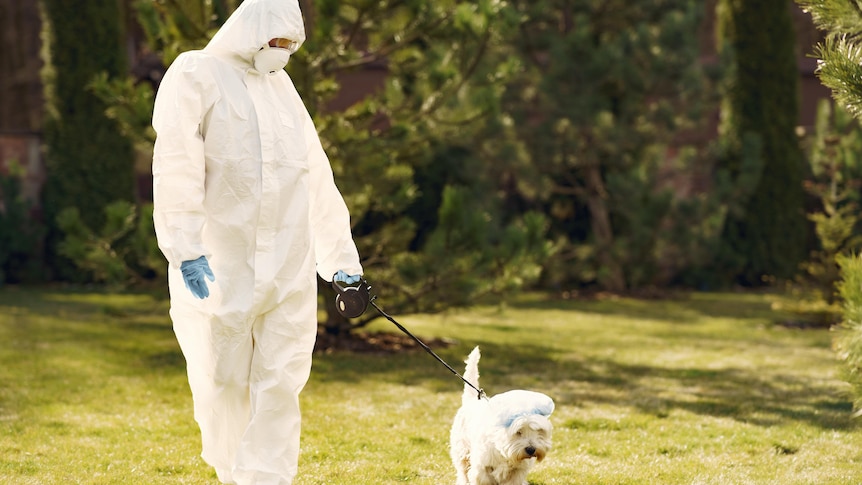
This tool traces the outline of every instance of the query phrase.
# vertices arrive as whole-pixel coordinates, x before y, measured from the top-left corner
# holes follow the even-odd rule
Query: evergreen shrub
[[[855,254],[853,255],[840,256],[836,259],[840,267],[841,279],[837,286],[842,300],[842,324],[838,326],[835,341],[835,347],[845,364],[846,380],[851,384],[855,408],[862,408],[862,256]]]
[[[20,189],[20,179],[13,173],[6,175],[0,175],[0,284],[36,281],[44,277],[42,269],[40,252],[45,231],[43,224],[34,216],[32,204],[27,201],[22,197]]]

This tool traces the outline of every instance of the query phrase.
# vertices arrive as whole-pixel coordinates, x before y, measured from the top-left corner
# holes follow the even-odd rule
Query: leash
[[[456,376],[462,380],[465,384],[477,392],[477,399],[481,400],[486,397],[484,390],[475,386],[468,381],[440,357],[428,346],[388,314],[381,309],[375,302],[377,297],[374,295],[370,297],[369,302],[380,314],[395,325],[400,330],[416,342],[427,352],[443,365]]]

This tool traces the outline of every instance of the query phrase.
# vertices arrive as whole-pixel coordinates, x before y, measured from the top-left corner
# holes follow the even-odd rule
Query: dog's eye
[[[522,432],[521,431],[517,431],[516,434],[519,438],[520,437],[522,436]]]

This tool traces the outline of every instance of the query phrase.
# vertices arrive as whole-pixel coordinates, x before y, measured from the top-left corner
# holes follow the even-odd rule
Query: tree
[[[133,0],[133,4],[138,20],[144,31],[149,48],[160,55],[165,65],[169,65],[179,54],[185,51],[204,47],[216,30],[229,16],[243,0]]]
[[[82,211],[75,207],[66,208],[56,216],[57,223],[64,234],[64,239],[57,244],[58,252],[74,262],[78,272],[92,282],[118,287],[165,281],[166,263],[159,250],[155,239],[152,216],[152,204],[136,195],[134,204],[122,199],[112,201],[103,208],[104,222],[99,225],[84,222]],[[133,9],[148,41],[148,48],[159,53],[164,64],[168,64],[183,51],[203,47],[215,30],[238,4],[238,0],[139,0],[135,1],[125,0],[129,8]],[[94,75],[86,88],[101,100],[105,116],[116,123],[120,131],[133,146],[138,159],[151,159],[155,134],[150,124],[154,98],[154,86],[127,75],[118,76],[104,69]]]
[[[806,139],[807,156],[811,174],[804,184],[805,190],[818,202],[807,215],[814,228],[816,246],[810,251],[808,259],[800,264],[800,272],[788,287],[794,297],[791,302],[782,305],[783,309],[791,310],[813,323],[826,327],[834,325],[840,318],[840,307],[835,285],[841,280],[839,262],[841,258],[851,257],[862,249],[862,213],[859,206],[862,183],[862,166],[858,157],[862,150],[862,128],[857,120],[839,106],[833,107],[831,100],[820,100],[814,130]]]
[[[817,73],[822,83],[831,89],[837,104],[845,109],[857,119],[862,118],[862,45],[862,13],[857,2],[850,0],[799,0],[800,5],[812,14],[815,24],[827,33],[825,41],[816,46],[815,54],[819,59]],[[855,408],[862,408],[862,254],[849,254],[836,257],[841,278],[837,286],[842,302],[842,318],[835,346],[844,362],[848,382],[852,385]],[[850,159],[855,163],[855,157]]]
[[[146,40],[145,50],[156,53],[164,66],[168,66],[183,51],[203,48],[218,28],[242,0],[130,0],[134,16],[144,33]],[[154,86],[140,81],[128,75],[115,76],[103,70],[91,80],[89,87],[107,106],[104,114],[117,122],[125,136],[133,142],[137,150],[147,158],[151,158],[155,134],[151,126],[151,119],[154,100]]]
[[[808,232],[804,210],[805,194],[803,183],[805,162],[795,130],[798,114],[798,70],[794,51],[795,37],[790,9],[787,0],[772,0],[755,2],[742,0],[721,0],[718,7],[719,29],[719,46],[723,55],[730,63],[727,86],[723,101],[720,133],[727,143],[728,151],[724,164],[734,178],[740,175],[743,156],[742,147],[746,136],[757,141],[762,168],[758,183],[745,199],[741,213],[731,213],[724,230],[723,238],[728,249],[739,257],[739,268],[732,268],[740,283],[751,285],[763,284],[766,277],[788,278],[794,275],[805,254]]]
[[[847,111],[838,107],[834,110],[830,101],[820,100],[814,132],[811,139],[810,160],[812,178],[805,183],[806,190],[819,201],[819,209],[807,215],[814,226],[819,246],[802,266],[804,280],[817,292],[820,299],[830,305],[836,302],[835,286],[839,278],[839,268],[836,260],[839,255],[848,256],[858,252],[862,247],[862,214],[859,207],[860,197],[859,189],[862,185],[862,161],[858,158],[862,150],[862,127]]]
[[[453,304],[463,304],[483,294],[511,292],[538,276],[538,262],[545,252],[543,218],[537,214],[508,219],[501,213],[496,191],[481,184],[485,172],[494,170],[480,158],[476,140],[495,136],[496,132],[484,122],[499,112],[498,101],[501,81],[511,70],[514,62],[493,48],[518,19],[498,1],[407,2],[393,1],[374,2],[354,1],[303,2],[307,39],[287,67],[315,121],[342,192],[350,208],[356,240],[376,293],[386,294],[386,307],[393,311],[436,309]],[[168,64],[182,46],[203,46],[213,31],[188,20],[188,9],[176,8],[181,3],[142,0],[137,4],[150,42]],[[104,95],[115,101],[113,116],[146,141],[145,106],[149,104],[147,88],[127,83],[103,83]],[[379,73],[377,88],[348,106],[333,107],[332,101],[352,75]],[[330,306],[326,326],[332,333],[345,333],[368,322],[374,315],[352,322],[344,321]],[[177,26],[191,23],[199,26],[183,30]]]
[[[353,230],[369,271],[393,308],[419,310],[466,303],[483,294],[508,292],[535,278],[544,249],[540,235],[544,230],[542,218],[536,215],[507,219],[500,209],[495,189],[484,185],[485,175],[496,168],[483,158],[482,143],[497,134],[486,122],[497,114],[501,80],[512,70],[513,61],[494,48],[506,39],[515,21],[514,13],[498,2],[317,2],[314,22],[307,44],[288,67],[316,121],[356,225]],[[325,106],[346,74],[372,68],[386,69],[379,89],[345,110],[328,111]]]
[[[838,104],[846,109],[857,118],[862,118],[862,52],[860,40],[862,33],[862,14],[857,3],[851,0],[799,0],[798,2],[813,18],[815,24],[827,34],[824,42],[817,45],[815,49],[815,56],[819,58],[817,74],[822,83],[832,90],[833,96]]]
[[[710,211],[720,211],[719,205],[694,207],[699,195],[689,199],[663,175],[676,171],[691,176],[696,166],[709,163],[708,156],[695,155],[695,151],[680,149],[674,157],[671,145],[682,145],[680,134],[697,128],[708,104],[706,71],[700,63],[696,36],[702,15],[700,2],[677,0],[655,2],[535,0],[512,2],[523,22],[508,42],[513,56],[523,62],[516,79],[508,84],[504,100],[511,136],[496,153],[506,163],[497,175],[512,207],[537,209],[552,216],[551,232],[557,240],[557,255],[544,274],[547,285],[594,285],[614,292],[672,281],[680,270],[668,266],[668,254],[677,253],[681,260],[703,251],[679,250],[689,243],[667,237],[686,233],[691,244],[695,233],[710,234],[722,219]]]
[[[48,243],[55,250],[62,234],[56,226],[56,216],[65,208],[77,207],[85,224],[90,227],[101,227],[105,221],[104,209],[109,203],[119,200],[131,201],[133,197],[133,166],[131,144],[120,132],[116,122],[105,115],[106,106],[87,86],[103,70],[111,76],[121,76],[126,72],[122,25],[123,12],[121,1],[73,3],[56,0],[43,0],[46,65],[44,76],[47,110],[45,127],[46,159],[48,177],[44,190],[44,214],[51,230]]]
[[[844,363],[845,378],[852,387],[854,406],[857,410],[854,416],[862,415],[862,255],[846,255],[838,257],[837,262],[840,268],[841,280],[836,285],[842,301],[842,323],[836,327],[837,335],[835,341],[835,348]]]

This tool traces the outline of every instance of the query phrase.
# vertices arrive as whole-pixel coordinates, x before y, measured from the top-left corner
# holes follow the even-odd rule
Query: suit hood
[[[274,38],[286,38],[297,42],[296,49],[305,41],[305,32],[303,20],[298,0],[245,0],[231,15],[203,50],[209,53],[247,67],[252,66],[254,54]]]

